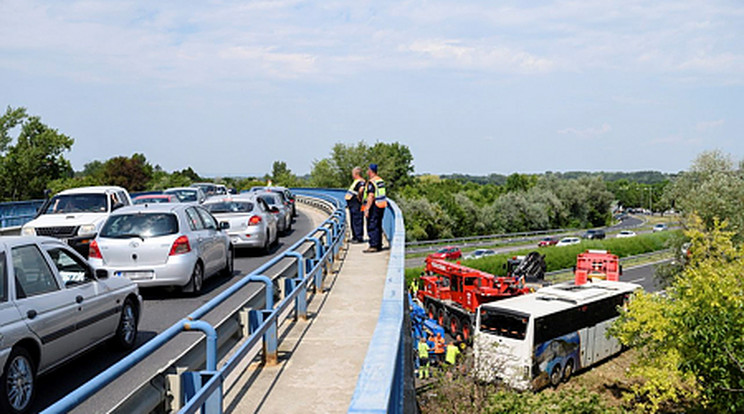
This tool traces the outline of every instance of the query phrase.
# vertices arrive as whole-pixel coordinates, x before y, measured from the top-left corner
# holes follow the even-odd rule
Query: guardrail
[[[277,359],[277,324],[294,313],[294,318],[304,318],[306,314],[308,288],[313,286],[317,292],[322,290],[323,276],[334,262],[344,238],[346,226],[344,204],[332,195],[319,193],[305,195],[299,190],[297,200],[329,212],[330,217],[320,226],[292,246],[237,282],[214,298],[76,390],[43,411],[44,414],[67,413],[136,365],[144,362],[180,334],[187,331],[202,331],[206,336],[188,345],[167,367],[162,368],[123,401],[113,408],[113,412],[147,412],[167,404],[166,411],[214,413],[221,412],[223,391],[230,389],[237,379],[236,369],[243,362],[260,354],[268,364]],[[246,299],[240,300],[236,308],[225,315],[214,317],[213,312],[230,300],[235,300],[248,284],[256,281],[264,283],[265,287]],[[284,298],[274,307],[274,282],[280,278],[284,279]],[[218,366],[219,352],[230,357]],[[263,293],[263,302],[256,300]]]
[[[415,397],[413,389],[411,328],[405,298],[405,232],[403,214],[394,201],[390,200],[383,219],[383,229],[389,241],[391,252],[378,322],[368,349],[348,411],[350,413],[394,413],[415,412]]]

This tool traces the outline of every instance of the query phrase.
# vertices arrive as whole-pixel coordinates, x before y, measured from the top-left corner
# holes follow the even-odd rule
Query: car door
[[[38,369],[42,370],[89,345],[84,339],[74,334],[78,318],[78,304],[76,300],[77,292],[62,288],[61,282],[50,266],[38,245],[32,243],[11,247],[12,275],[16,305],[30,330],[37,336],[42,346],[41,358]]]
[[[204,267],[204,271],[205,275],[209,274],[211,265],[209,255],[210,242],[208,239],[208,232],[205,228],[205,225],[196,207],[188,207],[185,211],[192,233],[189,237],[191,243],[195,244]]]
[[[209,259],[211,263],[211,270],[209,274],[210,275],[220,270],[226,264],[226,251],[221,234],[218,223],[214,217],[209,212],[202,208],[196,208],[201,217],[206,229],[209,242]]]
[[[120,312],[121,303],[116,303],[116,298],[108,295],[106,287],[97,281],[91,268],[86,261],[66,247],[55,245],[44,245],[45,250],[56,268],[64,285],[63,289],[74,292],[76,302],[78,302],[78,320],[76,326],[76,335],[80,335],[85,343],[95,343],[113,334],[116,328]]]

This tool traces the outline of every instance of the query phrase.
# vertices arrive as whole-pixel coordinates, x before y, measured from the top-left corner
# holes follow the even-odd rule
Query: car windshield
[[[141,238],[156,237],[174,234],[178,233],[178,221],[175,215],[170,213],[134,213],[130,214],[113,215],[109,218],[102,228],[100,236],[104,238],[126,238],[137,237]]]
[[[94,212],[99,213],[108,211],[106,194],[68,194],[66,195],[57,195],[51,199],[44,213],[45,214],[63,214],[81,212]]]
[[[165,194],[175,195],[178,200],[182,202],[193,202],[197,201],[197,190],[188,190],[184,189],[182,190],[174,190],[166,191]]]
[[[214,214],[221,213],[233,213],[250,212],[254,210],[254,205],[252,202],[240,201],[227,201],[223,202],[210,203],[203,205],[207,210]]]
[[[504,337],[522,340],[526,335],[527,326],[529,319],[529,315],[515,313],[493,309],[488,309],[481,312],[481,323],[480,328],[481,332]]]
[[[152,204],[165,203],[169,203],[171,199],[164,197],[144,197],[142,198],[137,198],[132,202],[135,204],[143,204],[147,203]]]

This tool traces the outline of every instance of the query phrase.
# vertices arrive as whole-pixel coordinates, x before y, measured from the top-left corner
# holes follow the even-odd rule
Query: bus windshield
[[[529,315],[516,312],[493,309],[485,309],[481,311],[481,321],[480,328],[481,332],[505,337],[515,339],[523,340],[526,335]]]

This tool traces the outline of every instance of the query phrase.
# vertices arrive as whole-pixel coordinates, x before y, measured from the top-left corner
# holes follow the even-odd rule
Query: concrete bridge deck
[[[368,347],[378,321],[390,253],[386,250],[371,254],[362,253],[367,244],[350,244],[343,254],[339,270],[326,276],[324,293],[312,296],[312,301],[308,305],[308,321],[287,319],[279,328],[279,363],[273,367],[255,363],[247,368],[225,399],[225,413],[343,413],[347,410],[356,386],[358,376],[364,362]]]

